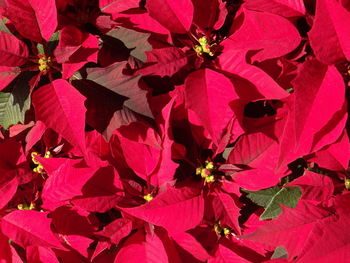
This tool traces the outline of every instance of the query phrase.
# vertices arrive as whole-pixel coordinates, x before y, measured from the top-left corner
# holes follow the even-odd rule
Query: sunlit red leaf
[[[203,197],[195,193],[188,188],[183,188],[177,189],[170,187],[168,187],[166,192],[158,195],[151,201],[141,206],[130,208],[121,208],[122,210],[131,215],[158,226],[162,226],[170,232],[181,232],[193,228],[202,220],[204,207]]]
[[[47,247],[52,248],[58,248],[63,249],[63,247],[56,236],[53,233],[50,228],[51,221],[48,217],[48,212],[43,212],[28,210],[16,210],[2,218],[1,224],[2,232],[12,240],[18,244],[24,247],[35,245]]]
[[[33,41],[41,43],[50,39],[52,35],[55,31],[57,26],[57,12],[56,7],[55,0],[39,1],[41,0],[7,0],[6,3],[7,5],[5,13],[5,16],[11,20],[14,24],[16,28],[21,34],[23,36]]]
[[[309,33],[310,43],[317,58],[324,63],[331,64],[339,62],[345,59],[345,58],[349,60],[350,56],[350,49],[347,43],[350,41],[349,35],[350,31],[348,25],[350,22],[350,11],[343,7],[339,1],[331,0],[318,0],[316,6],[316,13],[313,25]]]
[[[12,35],[4,32],[0,32],[0,66],[15,67],[23,65],[28,59],[29,52],[27,47],[24,42],[21,41]],[[7,79],[11,79],[11,74],[12,68],[1,67],[1,78],[5,78],[8,83]],[[8,76],[5,75],[6,72]]]
[[[74,146],[77,146],[83,154],[86,150],[84,133],[85,127],[85,114],[86,110],[84,106],[85,98],[73,87],[66,81],[61,79],[57,79],[50,84],[45,85],[33,93],[33,103],[35,110],[37,120],[41,121],[48,127],[54,130]]]
[[[148,11],[150,16],[156,20],[170,31],[176,33],[186,33],[189,29],[192,23],[193,13],[193,5],[190,0],[168,1],[151,0],[147,2],[146,7]]]

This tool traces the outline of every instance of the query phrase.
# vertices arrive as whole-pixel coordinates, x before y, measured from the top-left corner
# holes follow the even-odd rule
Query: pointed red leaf
[[[239,172],[235,173],[233,176],[233,180],[241,187],[248,190],[255,191],[275,186],[278,184],[280,178],[279,176],[275,174],[274,170],[264,168],[264,166],[262,166],[257,169],[246,170]]]
[[[201,125],[208,131],[212,138],[213,142],[217,145],[219,145],[221,139],[224,134],[225,130],[229,123],[233,118],[238,119],[242,118],[243,105],[240,104],[238,94],[236,93],[233,85],[229,79],[223,75],[215,71],[208,69],[201,69],[190,74],[187,78],[185,84],[185,89],[186,107],[190,109],[195,113],[199,120]],[[230,105],[234,105],[232,109]]]
[[[252,261],[249,261],[243,258],[230,249],[223,245],[219,244],[215,252],[215,257],[209,260],[208,263],[227,263],[234,262],[245,263],[249,263]]]
[[[273,13],[281,16],[290,17],[301,16],[305,15],[306,12],[303,0],[246,0],[245,4],[247,8],[253,10]]]
[[[84,167],[79,166],[79,161],[75,160],[65,159],[61,159],[60,162],[55,161],[55,164],[60,163],[60,165],[57,165],[55,170],[51,171],[48,167],[52,158],[47,159],[43,158],[37,158],[40,163],[41,163],[48,174],[49,178],[45,182],[42,192],[43,206],[52,210],[55,208],[55,203],[58,206],[65,201],[69,200],[76,196],[82,195],[82,188],[86,183],[93,175],[96,171],[96,168],[92,168]]]
[[[157,0],[150,0],[146,2],[146,7],[148,11],[150,16],[156,20],[170,31],[176,33],[186,33],[189,29],[192,23],[193,13],[194,9],[191,0],[181,0],[175,1],[167,0],[163,1]]]
[[[123,246],[118,253],[116,258],[114,262],[117,263],[121,262],[136,263],[144,262],[145,263],[165,263],[169,262],[168,257],[164,245],[159,237],[155,234],[151,235],[149,234],[145,234],[140,231],[138,231],[125,242]]]
[[[10,173],[5,173],[8,171],[2,171],[0,170],[2,174],[2,176],[0,182],[0,193],[1,197],[0,202],[0,209],[4,208],[12,198],[15,194],[17,190],[18,185],[18,181],[16,176],[12,177],[12,174]]]
[[[84,104],[85,98],[73,87],[66,81],[61,79],[57,79],[50,84],[41,87],[33,94],[32,99],[35,110],[36,118],[44,123],[48,127],[54,130],[74,146],[77,146],[83,154],[86,150],[85,141],[85,114],[86,110]]]
[[[208,253],[203,247],[201,243],[196,240],[192,235],[186,232],[182,232],[184,233],[175,233],[171,234],[171,238],[181,247],[192,255],[192,256],[201,261],[205,261],[209,259],[211,257]]]
[[[305,243],[309,238],[310,233],[316,229],[319,221],[330,216],[330,212],[312,205],[303,201],[299,201],[297,208],[285,208],[282,214],[278,218],[268,222],[253,233],[242,236],[244,239],[266,244],[274,247],[281,246],[285,247],[288,252],[288,257],[291,259],[300,254],[304,247]]]
[[[257,54],[253,55],[252,58],[255,61],[261,61],[282,56],[287,54],[297,48],[301,40],[301,38],[298,31],[290,21],[280,16],[263,12],[259,12],[243,9],[244,19],[242,26],[229,37],[224,43],[225,50],[229,49],[240,50],[238,49],[251,50],[258,50]]]
[[[168,186],[167,191],[158,195],[151,201],[141,206],[130,208],[119,208],[121,209],[129,214],[155,225],[163,227],[170,232],[181,232],[193,228],[199,224],[202,219],[204,210],[204,201],[202,196],[198,195],[188,188],[184,188],[176,189]]]
[[[56,30],[57,24],[57,11],[56,7],[55,0],[49,0],[45,1],[37,0],[6,0],[7,6],[5,13],[5,16],[13,23],[21,35],[33,41],[41,43],[45,40],[48,41]]]
[[[243,135],[237,142],[235,146],[231,151],[227,159],[227,163],[234,164],[246,165],[252,168],[257,168],[274,169],[276,164],[276,158],[278,158],[278,149],[279,149],[277,141],[272,138],[273,135],[269,133],[267,129],[261,129],[261,132],[254,133],[248,134]]]
[[[345,130],[342,136],[334,143],[330,145],[315,153],[315,157],[308,159],[308,161],[312,161],[318,164],[320,167],[336,171],[341,171],[347,169],[350,158],[349,138]]]
[[[26,248],[26,254],[28,262],[38,262],[55,263],[59,263],[59,261],[56,256],[54,252],[49,248],[44,247],[40,246],[30,246]]]
[[[27,46],[21,41],[12,35],[4,32],[0,32],[0,66],[15,67],[23,65],[27,61],[29,53]],[[13,69],[1,67],[2,68],[1,72],[8,72],[9,76],[5,79],[11,77],[11,70]],[[1,78],[5,77],[5,75],[1,73]]]
[[[116,245],[118,245],[121,240],[125,237],[129,235],[132,230],[132,221],[128,219],[124,218],[119,218],[121,219],[117,219],[105,227],[102,231],[96,232],[96,235],[105,237],[109,238],[112,243]]]
[[[229,227],[234,230],[235,234],[240,234],[241,230],[238,222],[238,218],[240,215],[240,209],[234,201],[238,202],[238,198],[237,197],[235,201],[233,197],[228,194],[224,193],[223,193],[216,193],[213,197],[213,207],[216,221],[220,221],[220,225],[224,225]]]
[[[299,186],[303,193],[302,195],[302,199],[318,201],[320,202],[327,201],[333,194],[334,190],[334,186],[332,180],[328,177],[324,175],[315,173],[310,171],[305,171],[304,175],[294,180],[290,183],[285,186]]]
[[[236,86],[240,94],[244,94],[244,98],[251,101],[265,98],[268,99],[282,99],[288,97],[289,93],[282,89],[282,88],[274,79],[261,69],[255,66],[251,65],[246,62],[246,53],[242,50],[228,50],[219,56],[220,68],[221,69],[229,73],[236,75],[248,81],[254,85],[253,87],[246,85],[244,87]]]
[[[3,217],[1,222],[1,226],[3,233],[16,243],[24,247],[35,245],[54,248],[58,248],[63,249],[63,247],[60,243],[58,239],[53,233],[50,228],[51,221],[48,217],[48,213],[30,210],[17,210]]]
[[[297,78],[294,80],[295,94],[295,115],[294,119],[296,142],[299,147],[306,151],[311,149],[315,150],[319,150],[326,144],[333,142],[339,138],[344,128],[346,118],[345,99],[345,86],[342,78],[340,74],[334,66],[325,67],[314,59],[305,63],[301,68]],[[332,90],[332,96],[329,96],[329,90]],[[323,106],[327,103],[327,107]]]
[[[181,49],[173,47],[166,47],[168,48],[157,49],[147,52],[147,59],[146,63],[143,68],[137,71],[136,74],[147,75],[158,75],[162,77],[166,76],[170,76],[170,77],[176,73],[187,64],[187,57],[185,53]]]
[[[219,0],[192,0],[194,7],[193,23],[203,29],[205,28],[214,29],[218,29],[222,26],[227,15],[227,10],[223,1]]]
[[[335,205],[335,209],[338,215],[326,219],[319,222],[317,231],[313,231],[310,235],[308,243],[304,244],[304,248],[299,258],[298,262],[303,263],[329,263],[327,262],[347,263],[350,253],[350,238],[347,229],[350,222],[349,213],[349,207],[350,195],[348,194],[336,196]]]
[[[316,6],[316,13],[314,22],[312,28],[308,33],[310,41],[310,44],[317,58],[321,61],[328,64],[333,64],[342,61],[345,57],[348,61],[350,58],[350,48],[348,44],[350,40],[350,30],[349,26],[350,20],[350,12],[345,8],[342,5],[339,1],[333,0],[318,0]]]

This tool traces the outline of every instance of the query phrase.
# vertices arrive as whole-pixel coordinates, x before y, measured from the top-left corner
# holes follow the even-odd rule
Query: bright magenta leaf
[[[350,196],[347,192],[347,194],[337,196],[335,200],[335,204],[336,216],[326,218],[318,223],[318,229],[310,234],[309,241],[308,243],[304,244],[304,248],[300,256],[299,263],[325,263],[332,262],[347,263],[348,261],[350,245],[350,237],[348,233],[347,228],[350,222],[349,213],[350,212],[349,207]]]
[[[239,49],[250,50],[257,50],[258,52],[252,56],[252,61],[261,61],[285,55],[297,48],[301,40],[301,38],[298,31],[290,21],[280,16],[263,12],[258,12],[245,9],[243,9],[244,20],[242,26],[229,37],[223,44],[226,50],[235,50]]]
[[[305,150],[319,150],[326,144],[333,142],[340,137],[345,124],[346,115],[345,102],[344,98],[345,94],[345,86],[342,78],[340,74],[334,66],[325,67],[320,63],[314,60],[305,63],[301,68],[297,77],[294,81],[295,92],[294,119],[296,142],[296,148],[299,147]],[[327,93],[332,89],[332,97]]]
[[[185,84],[185,91],[186,107],[190,109],[195,113],[199,120],[201,125],[208,131],[212,138],[214,144],[219,145],[226,129],[229,123],[233,118],[241,120],[243,107],[240,103],[238,94],[235,92],[235,88],[229,78],[215,71],[208,69],[201,69],[190,74],[187,78]]]
[[[42,164],[44,168],[47,172],[49,176],[44,185],[42,192],[43,206],[51,210],[68,200],[69,200],[76,196],[82,195],[82,188],[91,177],[92,177],[96,170],[96,168],[92,168],[86,167],[79,165],[79,161],[67,159],[54,160],[54,165],[58,164],[55,170],[52,170],[47,167],[51,165],[50,163],[53,158],[49,158],[45,160],[45,158],[38,158],[38,161]]]
[[[138,263],[142,262],[149,263],[164,263],[169,262],[167,253],[164,245],[159,237],[155,234],[152,235],[143,233],[139,231],[131,236],[125,243],[121,249],[118,253],[116,258],[114,262],[116,263],[123,262]]]
[[[183,188],[177,189],[169,186],[166,191],[158,195],[151,201],[141,206],[130,208],[120,208],[125,212],[152,224],[163,227],[170,232],[174,232],[175,233],[185,231],[198,225],[202,219],[204,210],[204,202],[203,197],[199,195],[189,188]]]
[[[185,53],[181,49],[173,47],[166,47],[168,48],[157,49],[147,52],[147,59],[146,63],[142,68],[135,73],[148,76],[149,75],[158,75],[162,77],[167,76],[171,76],[178,72],[179,70],[187,65],[187,57]]]
[[[26,45],[21,41],[12,35],[9,34],[4,32],[0,32],[0,66],[15,67],[20,66],[24,64],[28,59],[28,49]],[[5,74],[1,74],[1,78],[6,77],[5,80],[6,79],[11,76],[11,69],[7,69],[6,71],[4,67],[0,67],[2,68],[1,72],[5,72],[9,72],[7,77],[3,75]]]
[[[176,33],[186,33],[189,29],[192,23],[194,9],[191,0],[181,0],[175,1],[167,0],[163,1],[157,0],[150,0],[146,2],[146,7],[148,11],[150,16],[156,20],[170,31]]]
[[[220,221],[221,226],[222,225],[227,226],[234,230],[235,234],[240,234],[241,230],[238,222],[238,218],[240,215],[240,209],[237,204],[238,202],[238,197],[235,197],[225,193],[221,193],[217,192],[219,193],[213,194],[213,199],[212,204],[215,216],[215,220]]]
[[[334,186],[332,180],[328,177],[324,175],[315,173],[310,171],[305,171],[304,175],[294,180],[290,183],[285,186],[297,186],[301,189],[303,193],[302,195],[302,199],[311,200],[322,202],[327,201],[333,194],[334,190]]]
[[[275,174],[274,170],[270,169],[267,169],[262,166],[257,169],[243,170],[245,171],[238,172],[233,175],[233,180],[241,187],[248,190],[255,191],[271,187],[277,185],[279,181],[279,176]]]
[[[255,66],[251,65],[246,62],[246,52],[242,50],[228,50],[219,56],[220,69],[228,73],[229,74],[233,74],[239,77],[249,81],[252,85],[242,84],[236,86],[237,91],[244,99],[249,101],[261,99],[282,99],[288,97],[289,95],[274,79],[261,69]]]
[[[56,7],[55,0],[49,0],[45,1],[37,0],[7,0],[6,2],[7,6],[5,11],[5,15],[15,26],[21,35],[33,41],[41,43],[44,41],[42,40],[48,41],[56,30],[57,24],[57,11]]]
[[[310,44],[317,58],[321,61],[328,64],[332,64],[340,62],[345,59],[350,60],[350,48],[348,44],[350,40],[350,29],[348,25],[350,22],[350,13],[348,9],[344,8],[340,2],[335,0],[318,0],[316,6],[316,13],[314,22],[312,28],[309,33]]]
[[[96,232],[96,235],[104,237],[109,238],[112,243],[116,245],[118,245],[121,240],[122,239],[129,235],[132,229],[132,221],[128,219],[122,218],[118,219],[117,219],[108,225],[104,227],[103,231]]]
[[[341,171],[347,169],[350,158],[349,138],[346,132],[344,131],[341,137],[334,143],[330,145],[315,153],[314,157],[307,160],[312,161],[318,164],[320,167],[336,171]]]
[[[30,262],[38,262],[55,263],[59,263],[59,261],[56,256],[54,252],[49,248],[44,247],[40,246],[28,246],[26,250],[26,255],[29,263]]]
[[[48,127],[54,130],[74,146],[76,146],[80,149],[82,153],[85,153],[86,148],[85,141],[85,114],[86,110],[84,106],[85,98],[73,87],[66,81],[61,79],[57,79],[50,84],[41,87],[34,93],[32,97],[35,110],[36,118],[44,123]]]
[[[268,222],[253,233],[242,236],[242,238],[248,240],[266,244],[273,247],[282,246],[287,248],[289,260],[300,254],[309,238],[311,233],[317,230],[319,220],[330,216],[330,212],[324,209],[319,208],[301,200],[296,208],[285,208],[283,212],[279,217]]]
[[[289,17],[301,16],[305,15],[306,11],[303,0],[250,0],[246,0],[245,4],[246,4],[247,9],[272,13],[282,16]]]
[[[35,245],[53,248],[63,249],[63,247],[56,236],[50,229],[51,221],[48,217],[48,213],[30,210],[18,210],[14,211],[2,218],[1,226],[3,233],[16,243],[24,247]]]

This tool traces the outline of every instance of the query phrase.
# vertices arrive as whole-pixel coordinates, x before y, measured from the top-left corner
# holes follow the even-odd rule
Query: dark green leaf
[[[14,125],[19,123],[24,123],[25,112],[30,108],[30,89],[28,85],[28,76],[20,76],[9,86],[13,86],[12,92],[0,92],[0,125],[2,125],[4,129],[8,129],[9,126]]]
[[[283,188],[277,187],[270,188],[258,191],[253,191],[243,190],[248,193],[247,197],[255,203],[265,208],[264,213],[260,215],[260,220],[263,220],[275,218],[282,212],[280,205],[281,204],[288,207],[295,208],[301,196],[302,192],[299,187],[287,187]]]

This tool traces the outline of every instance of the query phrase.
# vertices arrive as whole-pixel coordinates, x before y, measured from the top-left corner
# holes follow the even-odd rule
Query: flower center
[[[194,49],[198,56],[203,55],[204,52],[210,56],[214,56],[214,52],[210,48],[217,44],[213,43],[215,44],[210,44],[206,36],[204,36],[198,39],[198,41],[199,45],[195,45],[194,48]]]
[[[200,167],[196,169],[196,175],[201,175],[202,178],[204,178],[206,183],[211,183],[215,181],[215,177],[212,173],[215,169],[214,163],[210,161],[206,161],[204,167]]]
[[[36,173],[44,174],[46,173],[44,169],[44,168],[40,162],[35,159],[37,157],[35,156],[40,156],[37,152],[33,152],[31,153],[32,161],[35,165],[36,163],[36,167],[32,170]],[[47,151],[44,156],[44,158],[50,158],[51,156],[51,155],[50,151]]]
[[[38,67],[41,72],[45,73],[49,70],[51,62],[51,58],[49,57],[44,56],[42,57],[38,60],[39,67],[38,65]]]

